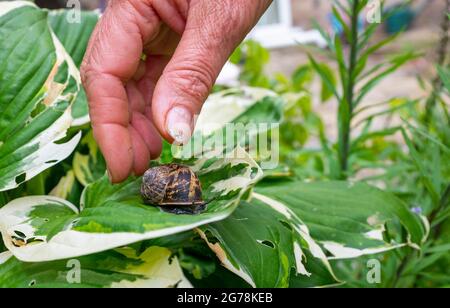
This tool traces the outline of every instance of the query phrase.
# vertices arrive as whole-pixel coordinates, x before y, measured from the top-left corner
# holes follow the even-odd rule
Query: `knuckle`
[[[81,81],[85,88],[89,88],[89,85],[92,79],[92,77],[95,73],[95,72],[89,63],[85,60],[84,59],[80,69]]]
[[[211,70],[204,68],[199,69],[199,65],[190,65],[188,64],[173,71],[168,73],[167,77],[169,84],[175,85],[175,90],[180,97],[187,97],[191,98],[196,102],[201,102],[207,97],[214,82],[215,78]]]

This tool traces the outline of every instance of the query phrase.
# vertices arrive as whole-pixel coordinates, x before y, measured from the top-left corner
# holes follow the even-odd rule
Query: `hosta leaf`
[[[48,26],[46,12],[39,9],[29,2],[0,2],[0,40],[2,44],[0,51],[0,191],[12,189],[69,156],[79,141],[80,135],[76,135],[72,140],[61,142],[72,122],[71,106],[80,85],[79,72],[59,41]]]
[[[251,202],[243,202],[228,219],[201,227],[199,232],[225,267],[242,278],[253,287],[288,287],[291,283],[301,287],[328,286],[336,284],[337,280],[334,276],[325,254],[310,236],[307,227],[296,217],[290,214],[289,209],[276,204],[271,204],[263,202],[254,198]]]
[[[427,224],[421,222],[421,218],[412,213],[401,200],[390,194],[364,184],[357,184],[341,182],[306,183],[294,182],[260,188],[258,188],[254,198],[288,208],[290,213],[300,219],[308,226],[312,237],[320,243],[322,247],[330,253],[332,258],[343,259],[378,253],[408,245],[416,247],[422,243],[427,235]],[[385,224],[397,219],[403,226],[407,232],[409,238],[404,242],[388,242],[384,240]]]
[[[156,207],[144,205],[139,193],[141,178],[132,178],[120,185],[111,185],[106,176],[86,188],[81,199],[81,211],[70,203],[59,198],[47,196],[29,197],[14,200],[0,210],[0,230],[7,248],[20,260],[31,262],[56,260],[91,254],[145,240],[182,232],[208,223],[225,219],[234,211],[241,197],[261,176],[262,172],[257,165],[244,150],[237,148],[230,158],[219,158],[203,159],[193,162],[192,169],[198,173],[203,187],[204,199],[210,202],[203,213],[196,215],[176,215],[165,212]]]
[[[381,252],[407,245],[415,247],[423,241],[427,231],[418,218],[413,215],[401,201],[389,194],[363,184],[352,184],[341,182],[309,183],[284,182],[280,185],[258,187],[248,202],[243,202],[228,219],[200,227],[199,233],[218,257],[224,266],[254,287],[296,287],[329,286],[339,283],[332,271],[327,259],[344,258],[352,258]],[[383,239],[384,225],[390,220],[399,220],[408,232],[410,241],[403,243],[387,242]]]
[[[201,113],[196,122],[195,133],[189,144],[179,149],[173,153],[175,157],[184,157],[184,158],[201,156],[205,152],[214,152],[219,153],[231,151],[238,145],[249,149],[254,157],[253,152],[257,152],[261,148],[255,149],[256,140],[263,138],[267,141],[267,136],[261,138],[260,134],[266,134],[278,126],[282,119],[283,113],[283,100],[275,93],[266,89],[247,87],[241,87],[227,90],[210,95],[203,107]]]
[[[82,11],[80,14],[80,22],[72,22],[73,10],[54,10],[49,13],[49,22],[56,35],[72,58],[75,64],[78,68],[80,67],[87,48],[88,42],[99,18],[99,13],[95,11]],[[89,122],[88,107],[86,94],[82,88],[80,91],[72,107],[72,115],[74,119],[73,126],[80,126]]]
[[[75,287],[79,288],[126,287],[187,287],[191,286],[184,276],[177,259],[171,256],[170,250],[158,247],[151,247],[140,254],[130,248],[124,248],[87,256],[76,259],[37,263],[27,263],[19,261],[9,251],[0,255],[0,288],[60,288]]]
[[[262,88],[242,87],[227,90],[213,94],[209,97],[207,101],[204,105],[196,124],[196,131],[200,132],[204,135],[208,135],[219,129],[222,129],[227,123],[240,123],[244,124],[253,123],[268,123],[279,122],[283,111],[281,103],[277,94],[271,91]],[[265,97],[268,100],[264,101]]]

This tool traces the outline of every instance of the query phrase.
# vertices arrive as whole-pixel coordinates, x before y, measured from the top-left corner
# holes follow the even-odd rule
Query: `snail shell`
[[[141,194],[146,204],[167,207],[180,207],[187,206],[204,205],[205,203],[202,198],[202,191],[200,182],[196,174],[187,166],[176,164],[170,164],[151,168],[144,174],[141,189]]]

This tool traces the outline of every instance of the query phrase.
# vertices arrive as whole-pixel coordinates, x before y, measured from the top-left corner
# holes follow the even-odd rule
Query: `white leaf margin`
[[[415,249],[420,250],[420,248],[409,239],[406,243],[386,243],[382,246],[365,248],[363,249],[345,246],[345,244],[328,241],[317,241],[311,238],[308,227],[302,222],[296,230],[301,232],[301,236],[309,239],[308,244],[313,244],[313,255],[320,259],[326,258],[329,260],[339,260],[359,258],[359,257],[378,254],[408,246]],[[301,218],[297,217],[295,213],[285,205],[283,203],[261,194],[253,193],[253,197],[267,204],[284,215],[289,219],[295,217],[295,221],[301,222]],[[369,239],[383,240],[384,227],[381,226],[363,235]],[[429,224],[426,218],[422,216],[421,218],[428,234],[429,232]],[[316,243],[318,243],[328,252],[333,256],[327,256],[324,254],[322,248]],[[426,234],[423,240],[426,240],[427,236]]]

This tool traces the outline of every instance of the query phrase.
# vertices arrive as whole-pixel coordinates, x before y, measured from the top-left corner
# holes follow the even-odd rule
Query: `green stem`
[[[0,208],[7,204],[9,200],[6,192],[0,192]]]
[[[46,194],[45,187],[45,183],[43,174],[41,173],[26,183],[27,190],[27,194],[30,195],[44,195]]]
[[[442,210],[447,206],[450,201],[450,185],[449,183],[444,191],[443,195],[442,195],[440,200],[439,205],[431,214],[429,218],[430,225],[431,224],[432,224]],[[435,226],[434,237],[434,239],[439,239],[441,232],[441,223],[440,223]]]
[[[359,0],[354,0],[352,5],[351,28],[351,36],[348,72],[347,70],[348,77],[348,81],[344,87],[344,97],[340,104],[339,117],[338,121],[339,125],[339,139],[338,143],[340,171],[340,179],[347,179],[348,163],[350,152],[351,123],[353,115],[353,105],[355,86],[356,82],[355,75],[358,53],[358,23],[359,17],[358,10],[360,2]]]
[[[440,40],[439,45],[437,52],[437,64],[440,66],[444,66],[446,61],[447,55],[447,51],[450,40],[449,32],[450,26],[450,20],[446,13],[443,14],[443,20],[441,26],[442,36]],[[438,74],[432,82],[432,92],[430,96],[426,101],[425,118],[425,123],[430,124],[431,117],[437,101],[440,94],[442,92],[443,86],[442,80]],[[446,12],[450,12],[450,0],[446,0],[446,7],[445,11]]]

